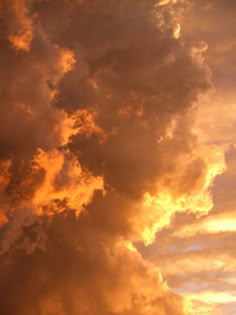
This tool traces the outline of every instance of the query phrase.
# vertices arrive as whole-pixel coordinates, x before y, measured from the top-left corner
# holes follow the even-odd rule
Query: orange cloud
[[[64,211],[64,209],[68,207],[75,210],[79,214],[83,206],[84,206],[91,201],[94,191],[99,189],[103,190],[103,181],[101,177],[94,177],[88,172],[83,172],[77,160],[67,152],[64,153],[56,150],[49,152],[45,152],[40,149],[34,159],[38,166],[45,171],[44,179],[34,194],[32,202],[35,208],[36,214],[50,213],[56,211]],[[45,213],[43,209],[47,209],[48,208]]]
[[[222,217],[213,222],[202,219],[213,207],[213,185],[217,176],[225,172],[224,146],[200,144],[194,130],[197,104],[213,91],[210,72],[204,58],[205,44],[197,44],[186,39],[181,18],[189,7],[188,2],[182,1],[108,0],[74,1],[13,0],[0,2],[2,9],[2,30],[0,59],[4,75],[0,77],[1,94],[0,109],[0,214],[0,290],[3,294],[0,312],[5,315],[18,313],[22,315],[56,313],[60,315],[91,314],[149,315],[162,314],[186,315],[194,311],[190,300],[198,299],[193,295],[189,297],[179,295],[170,289],[159,268],[140,254],[138,240],[146,246],[154,243],[155,238],[173,227],[179,214],[203,221],[208,234],[211,229],[218,228]],[[160,263],[167,277],[175,275],[184,264],[190,269],[188,260],[176,258],[176,266]],[[198,300],[208,313],[207,305],[215,302],[212,291],[203,290]],[[220,296],[227,302],[233,301],[228,293]],[[186,226],[199,227],[186,220]],[[229,232],[229,219],[225,225]]]
[[[27,7],[26,2],[25,0],[10,0],[7,6],[3,1],[3,8],[7,8],[14,16],[14,23],[12,23],[10,33],[8,37],[9,40],[12,45],[18,50],[22,50],[28,52],[30,49],[31,42],[33,38],[33,17],[29,15],[29,11]]]

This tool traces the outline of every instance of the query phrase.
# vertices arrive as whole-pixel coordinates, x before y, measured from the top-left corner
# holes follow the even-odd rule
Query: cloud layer
[[[51,315],[97,314],[116,315],[146,314],[150,315],[189,314],[191,307],[190,301],[173,292],[163,278],[157,263],[145,259],[134,246],[135,242],[152,243],[157,233],[170,225],[176,213],[186,213],[196,217],[207,215],[213,206],[211,187],[216,176],[225,170],[223,148],[199,144],[193,131],[198,102],[212,91],[210,70],[204,61],[202,46],[180,36],[181,28],[179,24],[188,5],[185,1],[123,0],[119,1],[39,0],[0,0],[1,24],[0,39],[1,45],[0,60],[2,72],[0,78],[1,110],[0,135],[0,192],[1,196],[0,235],[1,248],[0,263],[0,289],[3,300],[0,307],[4,315],[24,314]]]

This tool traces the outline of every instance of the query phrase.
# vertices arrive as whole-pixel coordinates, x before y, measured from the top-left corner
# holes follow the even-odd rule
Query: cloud
[[[230,300],[235,298],[235,230],[234,226],[235,216],[235,203],[233,183],[235,178],[235,150],[233,146],[226,154],[227,169],[225,173],[217,177],[212,188],[214,206],[208,215],[198,218],[189,213],[183,213],[175,214],[171,221],[171,225],[158,233],[156,237],[156,242],[144,249],[140,244],[138,247],[144,257],[149,259],[158,265],[168,283],[175,291],[191,298],[192,300],[192,307],[191,314],[201,314],[201,312],[208,314],[234,314],[235,302]]]
[[[82,220],[76,218],[72,212],[67,215],[58,214],[53,217],[50,223],[46,217],[43,227],[47,234],[47,240],[43,249],[38,249],[27,256],[20,248],[20,242],[25,242],[29,239],[33,241],[35,234],[35,227],[31,226],[24,230],[24,234],[18,242],[18,250],[10,257],[1,256],[0,262],[2,271],[0,284],[3,290],[3,302],[0,307],[4,314],[12,314],[17,311],[21,314],[31,314],[33,310],[37,314],[77,314],[78,312],[92,314],[147,314],[156,314],[156,309],[162,314],[174,313],[182,314],[183,302],[181,298],[169,290],[158,269],[151,264],[144,261],[138,253],[128,250],[123,242],[114,242],[114,239],[104,239],[104,235],[95,232],[86,225],[88,221],[86,214]]]
[[[1,310],[4,315],[16,314],[63,315],[83,314],[132,315],[172,314],[181,315],[188,313],[189,305],[188,301],[171,291],[156,266],[142,258],[132,242],[141,241],[147,244],[153,242],[157,233],[170,225],[176,213],[192,213],[198,216],[209,213],[213,205],[210,189],[216,176],[223,172],[225,168],[223,149],[216,146],[200,146],[193,132],[196,106],[202,96],[208,94],[212,87],[208,68],[204,62],[202,46],[192,44],[181,38],[178,20],[186,6],[185,1],[108,0],[105,4],[103,0],[80,1],[13,0],[9,2],[1,1],[2,21],[0,62],[3,75],[0,77],[1,95],[0,111],[1,115],[0,132],[1,203],[0,230],[1,247],[0,264],[1,268],[0,285],[4,294]]]

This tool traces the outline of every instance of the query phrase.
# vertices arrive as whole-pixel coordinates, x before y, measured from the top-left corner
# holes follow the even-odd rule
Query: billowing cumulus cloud
[[[0,230],[1,249],[0,254],[0,290],[3,294],[0,309],[4,315],[24,314],[53,315],[96,314],[119,315],[146,314],[150,315],[189,314],[193,306],[190,301],[171,291],[156,264],[146,260],[138,251],[135,244],[140,241],[147,245],[153,242],[157,233],[170,226],[177,212],[199,218],[209,213],[213,206],[212,187],[216,176],[225,170],[224,156],[222,147],[199,144],[193,131],[198,103],[212,91],[211,75],[203,57],[206,45],[194,43],[181,35],[181,21],[190,5],[185,1],[123,0],[119,1],[87,0],[15,0],[7,1],[1,0],[0,5],[1,24],[0,39],[1,44],[0,109],[0,193],[1,197]]]
[[[5,314],[13,314],[17,312],[21,314],[29,314],[33,312],[37,314],[80,314],[156,314],[157,310],[161,314],[182,314],[183,303],[180,297],[171,292],[163,281],[160,272],[152,265],[143,261],[138,253],[130,251],[123,244],[110,239],[99,233],[94,233],[94,228],[88,226],[88,216],[83,216],[79,221],[73,213],[66,216],[61,214],[54,217],[50,223],[46,220],[43,227],[47,235],[46,248],[36,250],[28,256],[19,251],[11,256],[12,263],[5,264],[6,257],[1,257],[1,264],[4,270],[1,274],[1,286],[4,293],[3,298],[6,302],[0,307]],[[16,244],[20,249],[20,242],[33,242],[38,226],[32,226],[24,229],[24,236]],[[10,301],[14,297],[14,304]]]
[[[173,215],[171,225],[159,231],[155,243],[145,248],[139,245],[144,256],[154,261],[162,271],[170,286],[180,293],[193,299],[192,314],[216,314],[231,315],[235,314],[235,270],[234,261],[235,253],[234,249],[235,237],[235,123],[235,68],[234,52],[235,48],[235,39],[234,35],[235,21],[233,17],[235,9],[235,1],[190,1],[187,14],[180,18],[181,31],[179,36],[187,41],[191,41],[192,45],[205,52],[199,56],[209,65],[214,88],[207,97],[203,96],[199,103],[197,118],[197,125],[195,131],[200,142],[205,144],[209,149],[209,145],[226,151],[226,161],[227,171],[222,175],[217,177],[211,187],[214,205],[210,212],[201,217],[197,218],[190,213],[185,212]]]
[[[227,314],[234,314],[236,302],[235,269],[235,192],[234,184],[235,180],[235,148],[231,147],[226,156],[227,169],[225,173],[217,177],[212,188],[214,205],[209,213],[199,218],[197,218],[190,213],[185,212],[176,214],[172,219],[170,226],[158,232],[155,242],[147,247],[144,247],[138,244],[139,249],[142,253],[144,257],[148,258],[156,264],[160,269],[164,277],[172,288],[176,291],[192,299],[192,309],[191,314]]]

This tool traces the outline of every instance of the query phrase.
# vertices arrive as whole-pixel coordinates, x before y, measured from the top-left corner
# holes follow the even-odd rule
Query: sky
[[[236,178],[236,113],[235,86],[236,79],[235,0],[0,0],[0,293],[0,313],[4,315],[226,315],[236,315],[236,273],[235,252],[236,230],[236,202],[235,198]]]

